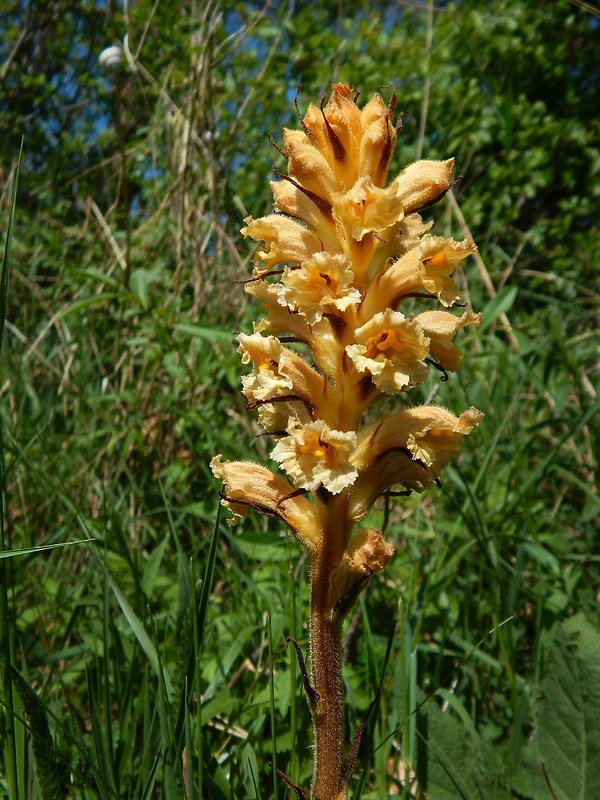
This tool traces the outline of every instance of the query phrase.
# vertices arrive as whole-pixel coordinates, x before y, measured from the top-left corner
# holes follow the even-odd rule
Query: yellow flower
[[[355,338],[357,343],[346,347],[346,352],[358,372],[368,372],[375,384],[381,391],[392,394],[422,382],[427,377],[428,369],[424,361],[429,351],[429,339],[425,336],[421,327],[413,320],[406,319],[402,313],[389,309],[375,315],[370,321],[355,331]]]
[[[300,263],[316,253],[322,249],[321,241],[313,234],[297,222],[281,215],[272,214],[266,217],[255,220],[251,217],[245,219],[246,227],[242,229],[243,235],[248,236],[257,241],[264,241],[264,248],[258,250],[255,257],[256,262],[265,262],[264,266],[255,264],[255,274],[260,275],[269,271],[280,264],[291,262]]]
[[[340,254],[333,256],[326,253],[319,253],[303,262],[299,269],[285,269],[278,294],[278,302],[305,317],[310,326],[321,320],[323,313],[339,314],[349,307],[360,303],[362,296],[352,285],[354,277],[348,257]]]
[[[351,190],[336,198],[333,208],[333,215],[340,229],[345,230],[347,240],[361,242],[367,234],[377,232],[384,240],[388,231],[402,221],[404,217],[404,206],[401,199],[397,193],[397,187],[392,185],[386,189],[380,188],[375,185],[370,177],[364,175],[354,185]]]
[[[462,296],[450,276],[458,264],[466,257],[474,253],[477,249],[470,237],[466,237],[460,243],[452,239],[447,240],[440,237],[425,235],[419,243],[419,258],[423,267],[422,274],[424,288],[437,296],[442,305],[448,307],[461,300]]]
[[[457,330],[469,324],[479,325],[483,316],[470,310],[459,316],[443,311],[435,311],[423,312],[414,318],[429,339],[429,355],[445,370],[454,371],[458,369],[461,359],[460,352],[451,340]]]
[[[357,439],[357,446],[350,459],[360,474],[353,487],[351,499],[350,516],[355,520],[364,516],[376,498],[392,486],[398,484],[408,489],[420,492],[437,480],[443,469],[459,451],[463,438],[477,426],[483,417],[481,412],[472,407],[457,417],[445,408],[430,406],[421,406],[396,414],[362,429]]]
[[[243,363],[252,363],[252,373],[243,378],[243,391],[266,430],[281,437],[271,454],[290,478],[296,490],[316,491],[323,487],[332,495],[348,493],[359,516],[384,490],[395,483],[420,490],[433,482],[482,415],[472,409],[458,417],[436,407],[414,408],[361,429],[360,416],[376,390],[389,394],[403,392],[427,379],[429,362],[448,372],[458,368],[461,357],[452,339],[461,327],[480,322],[480,316],[468,310],[460,316],[441,310],[424,311],[407,319],[398,307],[408,298],[429,294],[447,308],[462,300],[451,274],[476,247],[468,237],[461,242],[430,235],[418,212],[438,201],[452,185],[453,159],[417,162],[405,168],[386,186],[386,175],[397,137],[392,120],[393,100],[388,109],[377,94],[360,111],[349,85],[336,84],[326,106],[309,105],[300,130],[283,131],[288,174],[271,183],[276,212],[259,219],[247,218],[243,233],[258,242],[253,278],[245,289],[264,303],[266,314],[251,336],[238,336]],[[313,364],[280,342],[282,336],[307,346]]]
[[[394,149],[396,134],[390,118],[390,112],[377,93],[361,112],[357,106],[350,87],[344,84],[335,84],[329,101],[324,109],[320,111],[311,103],[303,120],[302,131],[284,130],[284,148],[288,158],[288,174],[301,183],[304,188],[332,206],[334,196],[350,189],[362,175],[369,175],[378,187],[384,185],[388,164]]]
[[[259,334],[251,335],[240,334],[236,337],[240,344],[238,350],[242,355],[242,363],[247,364],[251,361],[255,362],[254,370],[251,375],[242,377],[243,393],[251,403],[272,399],[276,396],[290,392],[293,388],[293,383],[290,376],[286,374],[284,362],[284,349],[279,339],[273,336],[264,337]]]
[[[367,290],[357,321],[366,321],[379,311],[386,307],[396,308],[403,299],[417,292],[426,291],[436,296],[443,306],[450,307],[463,298],[451,276],[454,270],[462,259],[475,252],[476,248],[471,239],[467,237],[461,242],[435,237],[427,234],[420,239],[412,240],[411,245],[405,253],[390,265],[388,269],[380,273]]]
[[[309,491],[314,491],[323,485],[331,494],[337,494],[352,484],[358,475],[357,470],[348,460],[356,445],[356,433],[333,430],[322,420],[304,424],[295,419],[291,419],[287,429],[288,436],[278,442],[271,454],[272,458],[278,462],[293,481],[296,487]]]
[[[364,529],[354,534],[344,553],[341,564],[334,569],[332,573],[329,586],[330,604],[336,614],[344,615],[354,603],[358,595],[375,572],[381,572],[392,557],[394,552],[394,546],[390,543],[384,541],[380,530]]]
[[[298,539],[308,550],[312,550],[319,540],[319,523],[315,507],[306,497],[296,495],[293,488],[288,482],[273,474],[270,470],[251,462],[222,462],[220,453],[212,459],[210,466],[213,474],[225,483],[225,495],[220,502],[235,515],[228,524],[234,524],[247,513],[248,508],[252,507],[262,513],[279,518],[290,526]]]
[[[282,154],[287,162],[287,175],[275,171],[280,180],[270,182],[276,211],[260,219],[247,218],[242,233],[257,242],[252,276],[244,288],[264,305],[265,314],[250,335],[239,334],[239,354],[253,372],[241,379],[249,410],[258,409],[259,422],[276,441],[271,455],[289,480],[253,463],[212,461],[211,468],[226,483],[221,502],[239,519],[251,507],[288,523],[310,554],[311,603],[310,650],[312,688],[306,683],[315,729],[315,772],[309,796],[345,798],[347,769],[343,761],[343,694],[339,657],[343,619],[372,575],[382,570],[394,552],[377,529],[352,530],[380,496],[394,486],[419,492],[433,484],[484,415],[472,407],[458,416],[438,406],[412,407],[369,424],[362,421],[366,408],[378,393],[399,394],[427,379],[430,364],[446,373],[460,366],[460,355],[453,340],[458,330],[482,319],[469,309],[460,315],[444,310],[430,310],[434,299],[446,310],[461,301],[461,294],[452,276],[462,260],[476,249],[469,237],[460,242],[428,234],[432,222],[423,222],[419,213],[440,199],[452,186],[453,159],[414,162],[385,184],[397,136],[393,121],[395,93],[387,108],[378,93],[360,110],[354,90],[345,84],[334,84],[328,103],[310,104],[298,130],[284,130]],[[425,311],[412,310],[422,298],[429,301]]]
[[[454,158],[443,161],[433,161],[421,160],[410,165],[400,172],[390,185],[402,201],[406,214],[419,211],[428,207],[439,201],[451,186],[454,163]]]

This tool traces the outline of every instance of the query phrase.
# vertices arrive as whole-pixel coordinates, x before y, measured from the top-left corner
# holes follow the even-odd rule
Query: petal
[[[336,236],[336,229],[331,212],[327,216],[307,194],[289,181],[283,180],[279,181],[272,181],[270,185],[273,193],[275,206],[279,211],[303,221],[322,242],[325,249],[335,252],[339,247],[339,242]]]
[[[419,383],[426,379],[428,371],[424,361],[429,351],[429,341],[416,321],[405,319],[401,313],[389,310],[379,313],[355,332],[356,345],[346,346],[346,352],[359,372],[366,372],[371,375],[375,384],[381,391],[392,394]]]
[[[419,247],[419,256],[424,268],[422,280],[424,288],[436,295],[442,304],[447,307],[461,300],[462,296],[456,285],[450,276],[462,260],[477,250],[471,238],[466,236],[460,243],[452,239],[447,240],[437,236],[425,235],[421,241]]]
[[[341,564],[333,570],[330,580],[328,602],[328,606],[340,615],[344,615],[353,605],[360,592],[365,588],[372,575],[382,571],[393,555],[394,551],[394,546],[384,540],[380,530],[364,529],[355,533],[344,553]]]
[[[223,505],[231,509],[237,517],[245,515],[244,507],[253,507],[261,513],[278,517],[290,526],[298,539],[308,550],[312,550],[318,542],[319,532],[318,518],[314,505],[304,496],[294,496],[294,489],[290,484],[267,469],[251,462],[222,462],[220,454],[213,458],[210,464],[213,474],[225,483],[225,495]]]
[[[398,195],[396,186],[392,185],[386,189],[378,188],[369,176],[359,179],[350,191],[338,197],[333,207],[333,215],[337,222],[344,228],[352,239],[360,242],[369,233],[385,231],[389,228],[402,220],[404,215],[404,206],[402,200]]]
[[[256,241],[264,241],[264,247],[257,248],[255,262],[264,261],[264,265],[255,264],[254,271],[256,275],[262,275],[281,263],[300,263],[322,249],[322,243],[316,236],[299,223],[281,214],[271,214],[266,217],[255,219],[249,217],[245,219],[246,226],[241,231],[245,237],[250,237]]]
[[[245,284],[245,291],[260,300],[268,314],[266,318],[255,325],[255,332],[269,331],[273,334],[278,335],[286,333],[290,333],[295,337],[303,341],[310,342],[312,338],[311,330],[305,318],[278,303],[279,293],[279,287],[275,285],[270,285],[265,281],[252,281]]]
[[[288,172],[302,187],[331,205],[334,196],[339,188],[338,180],[326,156],[308,138],[303,132],[284,129],[284,147],[288,160]]]
[[[254,362],[255,368],[253,374],[242,379],[245,395],[251,403],[275,400],[279,398],[294,399],[302,401],[313,410],[313,414],[323,416],[329,408],[335,405],[333,388],[319,373],[308,365],[305,360],[288,348],[285,348],[275,336],[262,336],[259,332],[252,335],[240,334],[236,337],[240,344],[238,350],[242,355],[242,363]]]
[[[377,92],[361,111],[361,122],[363,129],[363,133],[360,147],[358,172],[360,176],[370,175],[377,186],[383,186],[386,178],[388,166],[395,147],[396,139],[395,129],[391,122],[388,109],[383,102]]]
[[[313,492],[322,485],[333,494],[337,494],[353,483],[357,476],[356,468],[349,463],[348,457],[355,447],[356,437],[354,432],[344,432],[333,430],[321,419],[303,425],[292,418],[287,429],[288,435],[279,441],[270,456],[278,462],[292,480],[295,486]]]
[[[347,256],[340,254],[333,256],[326,253],[318,253],[295,270],[285,269],[278,295],[279,303],[303,315],[309,324],[313,325],[321,319],[324,312],[333,313],[345,311],[349,306],[359,304],[362,298],[360,294],[352,285],[353,273],[350,267],[351,263]]]

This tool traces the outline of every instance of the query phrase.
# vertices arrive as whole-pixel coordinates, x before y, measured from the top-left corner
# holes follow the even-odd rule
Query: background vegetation
[[[299,83],[301,111],[336,81],[352,82],[365,96],[394,85],[403,119],[394,169],[420,158],[455,157],[463,180],[436,210],[438,233],[461,238],[469,229],[480,251],[465,267],[472,307],[485,313],[484,325],[463,340],[464,367],[445,385],[431,379],[422,393],[458,412],[472,403],[487,414],[437,491],[381,503],[370,520],[396,545],[396,556],[349,620],[345,648],[349,733],[381,689],[361,750],[352,797],[595,799],[600,795],[598,557],[598,316],[600,19],[594,7],[557,0],[430,2],[233,2],[220,0],[120,4],[86,0],[14,0],[5,3],[0,44],[1,220],[7,230],[21,135],[26,135],[12,239],[10,288],[0,375],[3,550],[1,577],[2,694],[0,788],[9,798],[283,798],[286,788],[267,765],[272,761],[305,787],[310,775],[308,715],[288,634],[305,646],[306,564],[281,527],[252,515],[236,530],[217,522],[218,488],[207,466],[212,456],[260,459],[267,453],[239,392],[241,369],[231,331],[246,330],[260,314],[236,282],[248,276],[251,250],[239,233],[243,216],[269,210],[268,180],[282,159],[266,140],[267,131],[298,125],[292,102]],[[101,49],[116,42],[126,49],[123,71],[107,75],[97,65]]]

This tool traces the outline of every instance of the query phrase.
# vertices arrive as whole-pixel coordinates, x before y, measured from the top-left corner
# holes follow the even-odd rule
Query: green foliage
[[[596,721],[600,706],[599,660],[600,632],[582,615],[577,615],[563,624],[558,633],[546,675],[541,685],[541,708],[535,733],[524,752],[523,763],[531,779],[527,795],[537,799],[545,796],[549,780],[556,797],[566,800],[571,797],[591,798],[596,797],[600,788],[600,738]]]
[[[382,85],[394,86],[403,120],[393,170],[415,159],[455,156],[460,182],[435,212],[439,234],[461,238],[469,229],[480,248],[467,267],[471,306],[486,313],[483,326],[462,338],[463,366],[447,383],[432,375],[422,393],[458,412],[472,403],[486,418],[437,489],[419,497],[382,502],[365,524],[383,528],[398,552],[348,623],[345,649],[349,739],[381,688],[363,737],[351,797],[417,796],[418,787],[435,798],[541,798],[556,797],[597,796],[598,633],[592,623],[599,583],[597,458],[599,442],[597,245],[599,234],[598,17],[566,1],[544,4],[513,0],[501,6],[475,0],[431,5],[346,3],[140,3],[127,5],[37,1],[11,4],[2,27],[0,117],[3,229],[12,224],[11,282],[0,371],[2,471],[2,700],[0,790],[15,800],[44,797],[57,773],[74,798],[270,798],[285,791],[266,764],[275,762],[298,785],[310,782],[309,716],[289,635],[307,648],[305,561],[278,525],[252,515],[236,530],[217,520],[219,494],[207,465],[212,457],[267,459],[269,446],[245,411],[232,331],[249,330],[258,314],[237,282],[248,277],[251,248],[239,235],[243,217],[270,209],[267,181],[284,163],[265,135],[299,125],[292,102],[300,83],[300,112],[334,81],[349,81],[367,97]],[[96,61],[102,48],[126,38],[127,58],[121,74],[103,74]],[[21,134],[26,138],[16,213],[10,211]],[[13,667],[28,689],[12,695]]]

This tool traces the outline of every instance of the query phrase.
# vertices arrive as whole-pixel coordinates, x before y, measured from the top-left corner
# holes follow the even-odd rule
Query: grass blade
[[[16,748],[12,680],[11,675],[13,666],[12,660],[14,632],[12,628],[12,618],[9,612],[10,605],[9,600],[8,570],[3,560],[0,564],[0,634],[2,674],[1,699],[5,709],[5,722],[4,753],[8,795],[16,800],[20,797],[17,782]],[[20,167],[23,149],[23,138],[22,140],[15,175],[12,199],[0,276],[0,355],[1,357],[7,305],[10,264],[10,254]],[[3,436],[0,435],[0,498],[1,552],[6,552],[5,529],[5,496],[4,492],[5,480]]]

